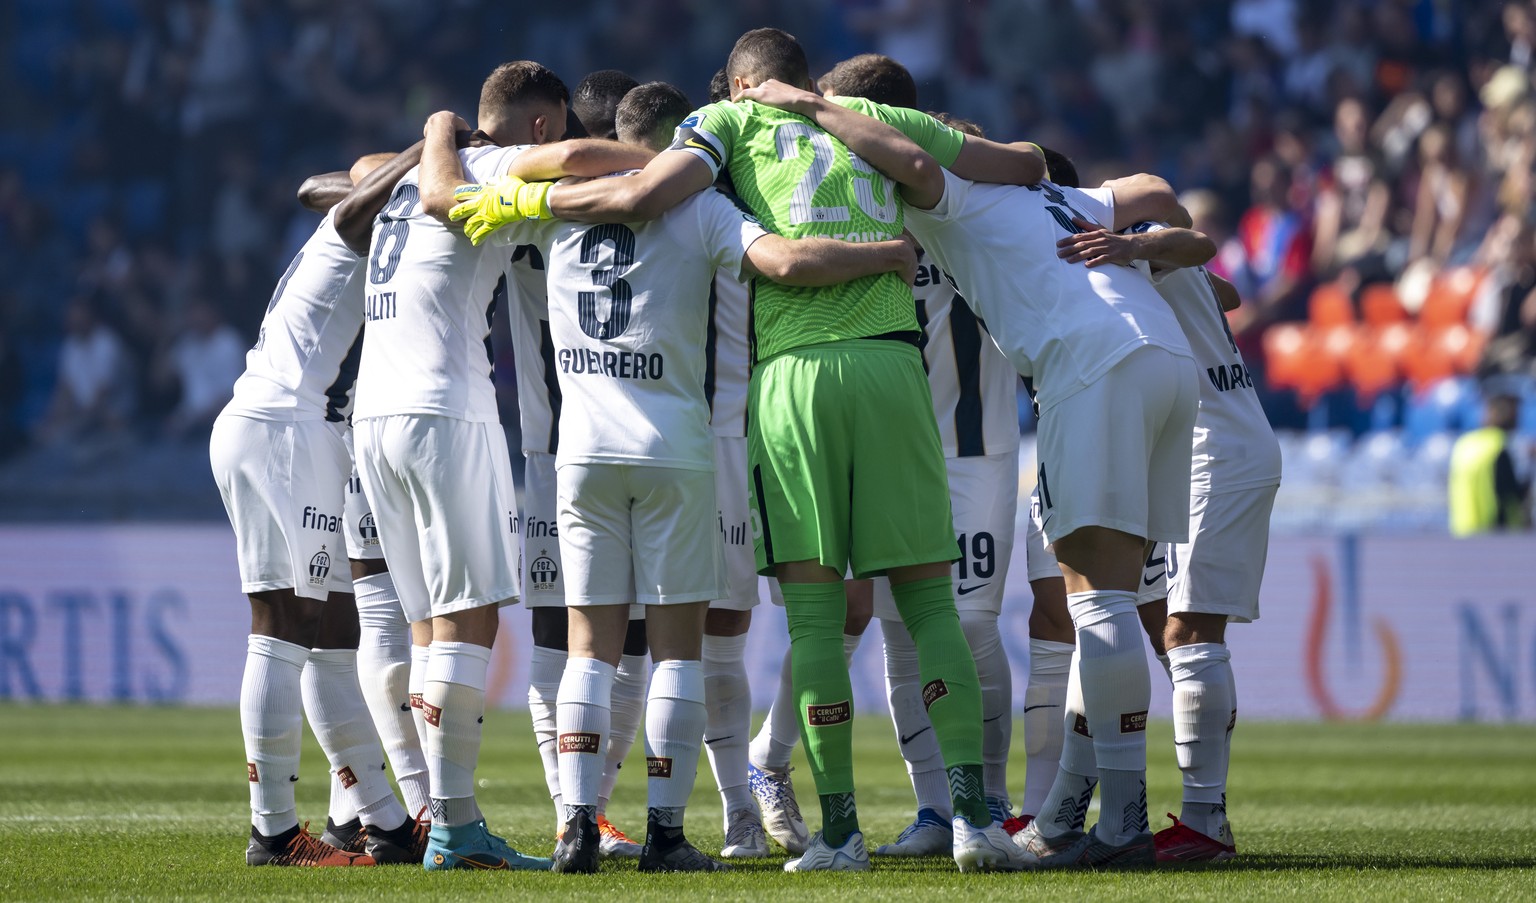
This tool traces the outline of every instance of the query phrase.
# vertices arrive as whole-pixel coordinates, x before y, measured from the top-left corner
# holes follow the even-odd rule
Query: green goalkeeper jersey
[[[805,117],[749,101],[715,103],[695,111],[679,127],[670,149],[694,153],[717,173],[725,168],[740,198],[767,228],[789,238],[826,237],[848,241],[882,241],[897,238],[903,230],[903,214],[894,183]],[[751,351],[754,362],[797,347],[856,338],[919,331],[910,287],[893,272],[828,287],[794,288],[758,278],[752,284]],[[913,138],[947,167],[958,155],[964,136],[919,111],[881,106],[858,98],[837,98],[838,103],[888,122]]]

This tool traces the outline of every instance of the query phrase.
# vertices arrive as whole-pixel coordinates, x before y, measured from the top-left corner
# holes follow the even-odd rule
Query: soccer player
[[[637,599],[647,605],[648,633],[655,664],[647,710],[649,813],[642,871],[704,871],[722,867],[686,843],[681,824],[706,722],[701,646],[709,600],[725,596],[722,534],[719,527],[705,367],[710,289],[717,270],[787,284],[821,286],[887,272],[911,271],[912,248],[900,239],[856,244],[820,238],[794,242],[771,234],[725,195],[711,190],[695,195],[656,221],[590,226],[558,223],[549,237],[550,316],[564,401],[557,469],[560,492],[560,539],[566,559],[572,649],[561,688],[559,709],[562,787],[570,818],[554,864],[559,872],[595,870],[596,832],[592,796],[607,725],[607,697],[629,604]],[[672,87],[653,83],[630,92],[618,109],[618,129],[623,140],[661,148],[690,109],[685,98]],[[610,297],[586,289],[603,286]]]
[[[629,91],[638,86],[638,81],[624,71],[613,69],[605,69],[591,72],[577,84],[572,96],[571,109],[591,138],[612,140],[618,138],[615,122],[618,105]]]
[[[721,858],[762,858],[769,853],[763,813],[755,802],[749,747],[752,698],[744,658],[753,609],[760,603],[751,524],[746,439],[749,362],[750,302],[748,286],[732,272],[720,271],[712,281],[705,386],[715,444],[717,504],[726,565],[726,593],[711,602],[702,647],[706,711],[705,747],[721,798],[725,833]],[[710,103],[729,98],[729,84],[721,68],[710,81]],[[720,187],[733,195],[727,174],[721,174]],[[793,723],[793,703],[788,708]]]
[[[465,167],[476,180],[500,176],[519,164],[521,173],[554,176],[577,170],[582,150],[602,141],[529,151],[526,145],[554,141],[565,131],[567,90],[555,75],[534,62],[514,62],[497,67],[482,85],[478,129],[503,147],[470,148],[424,162],[401,177],[374,225],[367,275],[366,322],[354,423],[359,470],[403,607],[413,623],[431,618],[431,641],[422,693],[432,818],[425,868],[548,869],[550,860],[523,856],[486,829],[475,800],[474,771],[480,744],[487,672],[501,604],[515,600],[517,586],[512,533],[516,504],[504,434],[500,429],[486,346],[496,290],[505,266],[500,256],[490,257],[433,217],[452,206],[452,189]],[[445,112],[428,121],[428,137],[445,130],[451,136],[463,123]],[[616,162],[610,156],[585,175],[610,170]]]
[[[1016,484],[1019,441],[1014,370],[950,280],[934,262],[923,259],[913,286],[917,317],[924,330],[922,349],[943,446],[959,556],[953,571],[957,609],[977,666],[983,701],[983,759],[987,801],[995,822],[1006,824],[1011,817],[1005,768],[1011,740],[1012,676],[997,625],[1013,543],[1018,493],[999,492],[1000,487]],[[878,577],[874,584],[874,614],[881,619],[888,696],[897,737],[917,799],[917,817],[893,842],[875,849],[879,855],[935,855],[950,847],[952,815],[942,757],[922,705],[916,649],[896,610],[888,581]],[[917,88],[906,68],[880,54],[864,54],[837,64],[819,83],[824,96],[860,97],[886,106],[917,107]],[[940,117],[945,124],[979,138],[984,135],[974,123]]]
[[[853,798],[851,742],[852,701],[840,640],[846,605],[842,573],[851,564],[856,578],[886,573],[920,654],[929,709],[945,758],[956,813],[954,856],[963,870],[1017,867],[1015,852],[985,806],[980,751],[980,691],[954,606],[948,573],[954,550],[940,444],[916,344],[918,332],[909,286],[883,275],[818,292],[758,285],[754,294],[749,439],[754,494],[763,533],[756,547],[760,572],[778,575],[786,602],[802,731],[822,802],[824,830],[786,870],[864,869],[869,866]],[[901,229],[902,206],[881,166],[940,192],[941,172],[904,150],[866,162],[802,119],[754,104],[732,103],[707,106],[684,121],[671,148],[623,186],[520,186],[511,208],[490,212],[486,226],[529,214],[626,223],[654,217],[712,183],[723,167],[765,224],[791,235],[824,235],[852,241],[895,237]],[[735,95],[774,75],[810,85],[804,53],[794,38],[776,29],[756,29],[739,38],[726,65]],[[1037,151],[978,142],[913,112],[914,128],[931,130],[947,147],[947,161],[980,175],[996,172],[1027,182],[1044,172]],[[862,116],[872,132],[889,128]]]
[[[549,329],[545,256],[537,246],[524,243],[512,249],[507,273],[511,334],[514,351],[522,449],[525,458],[519,556],[524,603],[530,610],[533,639],[528,702],[547,784],[556,813],[557,836],[564,830],[565,812],[561,796],[556,741],[556,700],[567,657],[567,622],[564,571],[557,531],[555,458],[559,440],[558,416],[563,400],[557,378]],[[598,798],[597,818],[602,856],[636,858],[642,849],[606,818],[607,805],[621,767],[631,749],[641,723],[648,675],[644,616],[638,605],[632,614],[612,692],[612,726]],[[619,70],[601,70],[584,77],[573,94],[572,107],[583,130],[595,138],[614,138],[614,113],[623,95],[639,83]]]
[[[1281,475],[1280,451],[1224,314],[1240,303],[1233,286],[1199,266],[1216,250],[1202,234],[1157,223],[1140,223],[1123,235],[1095,227],[1059,241],[1061,257],[1093,267],[1130,264],[1147,273],[1178,319],[1206,379],[1201,381],[1193,447],[1189,538],[1166,548],[1167,616],[1163,634],[1173,686],[1175,744],[1184,787],[1181,816],[1154,837],[1159,861],[1218,861],[1235,857],[1236,849],[1226,812],[1226,783],[1236,711],[1235,687],[1224,632],[1228,622],[1248,623],[1259,618],[1259,594],[1268,547],[1269,520]]]
[[[1095,783],[1060,771],[1040,817],[1017,835],[1030,867],[1141,865],[1155,860],[1145,803],[1145,721],[1150,689],[1136,611],[1136,594],[1147,540],[1183,541],[1188,531],[1188,457],[1198,394],[1196,371],[1177,321],[1145,277],[1126,268],[1079,268],[1055,257],[1055,237],[1078,231],[1073,218],[1126,225],[1173,216],[1177,202],[1163,180],[1145,176],[1119,181],[1092,193],[1045,183],[1024,188],[977,185],[947,171],[940,189],[903,182],[903,192],[913,211],[908,226],[980,312],[995,339],[1020,372],[1033,378],[1040,405],[1040,484],[1044,531],[1061,562],[1077,637],[1087,724],[1099,766],[1105,816],[1092,831],[1084,832],[1082,820]],[[863,155],[901,161],[905,140],[886,147],[889,133],[868,128],[831,101],[781,84],[768,84],[745,96],[805,113]],[[907,125],[922,145],[932,138]],[[875,114],[896,120],[883,106]]]
[[[955,810],[954,861],[964,869],[1019,868],[1014,849],[987,810],[982,777],[980,693],[948,578],[955,549],[939,441],[916,341],[919,334],[909,287],[886,275],[815,293],[758,283],[754,295],[749,441],[754,494],[763,534],[756,546],[760,572],[778,575],[785,598],[803,737],[822,801],[823,830],[802,856],[784,865],[790,871],[869,868],[852,792],[851,693],[840,642],[846,605],[843,573],[850,563],[857,578],[888,572],[898,605],[919,649],[929,713],[944,753]],[[650,219],[713,183],[720,169],[729,169],[748,206],[767,224],[791,235],[821,235],[855,241],[894,237],[902,225],[902,206],[883,168],[938,195],[942,174],[926,155],[875,150],[868,163],[801,118],[751,103],[724,103],[698,110],[681,125],[671,148],[623,186],[520,186],[515,204],[489,220],[553,213],[572,220],[632,221]],[[775,75],[809,86],[804,51],[792,36],[776,29],[755,29],[738,39],[726,66],[735,95]],[[951,163],[1028,182],[1044,172],[1038,152],[972,140],[912,111],[912,127],[933,131]],[[856,117],[869,132],[890,131],[867,117]]]
[[[358,618],[345,572],[340,569],[343,495],[349,464],[343,437],[352,393],[362,321],[362,300],[357,275],[367,248],[367,228],[395,180],[420,154],[419,147],[380,166],[377,157],[357,169],[358,176],[378,167],[324,218],[279,282],[231,401],[216,420],[210,442],[211,465],[237,538],[243,588],[252,602],[252,626],[241,696],[253,824],[246,856],[248,864],[329,866],[411,861],[421,855],[415,824],[393,795],[380,760],[379,738],[369,718],[357,679]],[[301,743],[300,700],[346,799],[366,831],[365,854],[344,852],[309,835],[297,822],[294,793]]]

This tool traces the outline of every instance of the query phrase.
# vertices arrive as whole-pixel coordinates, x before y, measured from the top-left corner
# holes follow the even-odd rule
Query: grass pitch
[[[1139,900],[1160,901],[1310,898],[1314,900],[1536,899],[1536,726],[1241,724],[1236,738],[1230,804],[1241,857],[1231,863],[1145,872],[960,876],[946,858],[884,863],[865,875],[785,875],[782,854],[723,875],[651,876],[636,874],[632,863],[607,863],[599,876],[454,872],[428,874],[410,867],[312,870],[246,867],[242,862],[248,821],[245,773],[236,710],[0,705],[0,900],[171,898],[317,898],[373,901],[554,898],[629,903],[691,899],[797,900],[855,895],[872,900],[1034,897],[1043,900]],[[479,797],[492,827],[524,851],[549,854],[554,822],[525,713],[493,712],[487,720]],[[872,716],[856,724],[860,816],[871,846],[892,838],[911,817],[911,795],[888,723]],[[1149,796],[1155,830],[1166,825],[1164,810],[1177,811],[1179,783],[1168,724],[1154,724],[1150,736]],[[715,851],[721,842],[720,807],[706,763],[702,763],[688,831],[700,848]],[[301,815],[323,826],[328,786],[320,751],[308,740],[298,795]],[[644,772],[632,766],[620,779],[610,814],[621,828],[643,833]],[[813,827],[819,820],[810,778],[801,761],[797,784]],[[1012,782],[1016,794],[1024,771],[1019,751]]]

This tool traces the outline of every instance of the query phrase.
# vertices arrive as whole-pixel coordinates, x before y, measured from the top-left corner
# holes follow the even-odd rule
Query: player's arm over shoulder
[[[646,166],[656,154],[648,149],[605,139],[579,138],[530,147],[514,158],[508,168],[507,173],[525,181],[553,181],[569,176],[590,178]]]
[[[1113,231],[1121,231],[1142,222],[1166,222],[1178,225],[1187,225],[1188,217],[1179,205],[1177,196],[1167,181],[1156,175],[1144,173],[1104,182],[1103,188],[1112,194],[1115,222],[1106,225]]]
[[[876,117],[896,128],[932,155],[946,168],[958,176],[971,181],[1021,185],[1035,184],[1045,177],[1047,169],[1042,152],[1038,146],[1028,142],[1002,143],[952,128],[930,115],[914,109],[894,107],[856,98],[834,98],[834,102]]]
[[[806,287],[832,286],[867,276],[892,272],[900,274],[905,282],[910,283],[915,274],[917,262],[915,247],[911,241],[902,239],[880,242],[854,243],[825,238],[789,239],[767,232],[750,246],[743,262],[743,276],[758,276],[786,285]]]

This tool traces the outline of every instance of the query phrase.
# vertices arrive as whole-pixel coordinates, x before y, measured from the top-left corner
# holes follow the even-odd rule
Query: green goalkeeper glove
[[[552,218],[547,196],[553,182],[525,182],[511,174],[487,183],[463,185],[455,189],[454,196],[457,203],[450,211],[450,220],[464,222],[464,232],[474,245],[478,245],[503,226],[529,219],[535,220]]]

